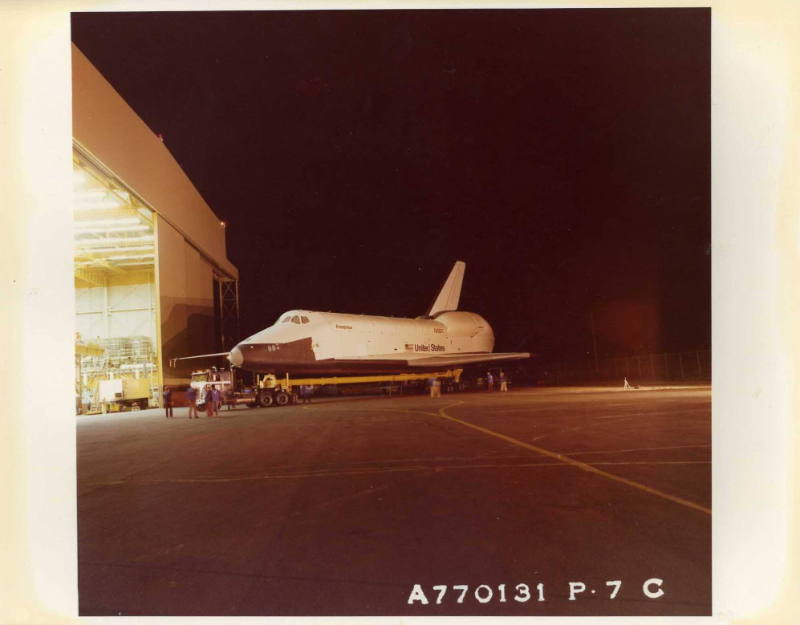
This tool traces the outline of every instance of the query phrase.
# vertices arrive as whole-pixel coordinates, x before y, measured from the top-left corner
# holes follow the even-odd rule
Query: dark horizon
[[[710,347],[710,9],[677,9],[327,11],[114,13],[72,13],[72,40],[152,130],[158,134],[215,213],[228,224],[228,256],[240,271],[241,335],[246,336],[272,323],[282,311],[292,308],[400,316],[424,314],[456,259],[468,263],[460,307],[483,314],[495,329],[498,351],[530,350],[546,360],[579,358],[591,354],[593,323],[600,357]]]

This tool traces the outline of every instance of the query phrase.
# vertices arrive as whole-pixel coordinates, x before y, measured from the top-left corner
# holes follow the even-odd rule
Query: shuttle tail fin
[[[432,317],[441,312],[457,310],[459,302],[465,268],[465,263],[462,261],[457,261],[454,265],[449,275],[428,314],[428,316]]]

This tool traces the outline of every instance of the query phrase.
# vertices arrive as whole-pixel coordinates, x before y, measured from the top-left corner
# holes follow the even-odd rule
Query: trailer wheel
[[[260,389],[258,397],[258,402],[261,407],[269,407],[273,405],[274,399],[272,393],[267,389]]]
[[[281,391],[276,394],[275,400],[278,406],[284,406],[290,403],[292,397],[285,391]]]

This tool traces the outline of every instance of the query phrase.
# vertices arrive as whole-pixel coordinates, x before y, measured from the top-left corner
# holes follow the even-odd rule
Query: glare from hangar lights
[[[154,287],[156,280],[155,213],[114,175],[73,153],[72,221],[75,288],[83,300],[77,310],[76,323],[83,329],[92,329],[90,334],[110,338],[144,334],[157,342],[157,317],[158,295]],[[160,382],[160,366],[155,362],[132,362],[115,370],[82,361],[91,373],[79,380],[81,397],[85,389],[94,394],[95,381],[118,373],[126,377],[150,377],[151,389]],[[111,304],[118,295],[126,301],[126,306],[115,308]],[[145,325],[137,311],[149,309],[151,313]],[[108,321],[110,313],[118,313],[113,324]],[[81,310],[101,316],[81,316]]]
[[[105,210],[125,207],[130,201],[127,193],[121,192],[116,192],[104,187],[96,187],[91,189],[74,191],[74,209],[79,211],[94,210]],[[120,197],[124,193],[125,197]]]
[[[126,191],[107,186],[79,166],[75,166],[73,170],[73,209],[79,212],[94,210],[105,210],[121,208],[131,204],[130,194]]]
[[[107,246],[110,244],[135,243],[154,242],[154,235],[143,235],[145,236],[128,237],[120,238],[122,237],[105,238],[81,240],[75,244],[79,243],[81,248],[89,248],[93,246]]]
[[[111,226],[134,225],[141,224],[141,220],[137,217],[124,217],[120,218],[111,218],[102,220],[80,221],[76,226],[80,228],[95,228]]]
[[[132,261],[118,262],[114,263],[114,267],[132,267],[139,266],[152,267],[153,263],[152,259],[147,261]]]
[[[118,189],[102,186],[95,186],[91,188],[79,190],[75,190],[75,192],[82,202],[89,204],[110,198],[117,199],[125,203],[130,202],[130,195],[127,191],[123,191]]]
[[[92,265],[96,265],[102,268],[107,268],[109,264],[105,263],[105,259],[97,258],[92,258],[90,259],[76,259],[73,263],[77,266],[86,267]]]
[[[80,196],[83,201],[95,201],[103,199],[110,193],[110,188],[103,186],[95,186],[85,189],[75,189],[76,194]],[[100,183],[95,183],[96,185]]]
[[[118,199],[112,196],[107,198],[89,203],[80,202],[75,208],[76,211],[83,212],[93,210],[111,210],[121,208],[125,206],[125,203]]]
[[[77,161],[73,160],[73,176],[72,181],[74,190],[84,189],[95,190],[99,188],[106,189],[107,188],[103,181],[87,169],[85,165]]]
[[[154,253],[147,253],[145,254],[121,255],[117,255],[105,257],[106,260],[119,260],[142,259],[154,258]]]
[[[78,165],[74,163],[73,170],[73,188],[81,187],[94,182],[91,176],[82,168]]]
[[[155,237],[152,211],[138,203],[132,194],[89,166],[75,162],[73,170],[73,206],[75,218],[73,227],[75,264],[82,269],[95,268],[105,271],[152,269],[155,261]]]
[[[152,251],[155,247],[153,245],[137,246],[133,246],[121,245],[128,241],[125,239],[114,239],[121,244],[113,247],[96,247],[86,251],[86,253],[96,254],[108,252],[133,251],[144,251],[148,250]],[[103,241],[103,243],[107,245],[109,241]]]
[[[106,233],[121,232],[146,231],[151,230],[151,226],[147,225],[130,225],[132,226],[112,227],[105,227],[97,228],[81,229],[75,232],[75,237],[87,234],[95,234]]]

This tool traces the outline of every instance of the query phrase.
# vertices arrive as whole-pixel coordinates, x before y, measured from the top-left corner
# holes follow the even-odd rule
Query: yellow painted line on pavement
[[[565,463],[544,461],[532,463],[492,463],[443,465],[427,464],[419,464],[391,467],[383,467],[363,469],[337,469],[288,473],[235,476],[210,476],[191,478],[168,478],[145,480],[115,480],[103,482],[96,482],[85,485],[86,492],[100,487],[123,486],[156,486],[166,484],[209,484],[264,481],[290,479],[323,478],[401,473],[426,472],[441,473],[439,472],[487,469],[524,469],[544,467],[566,467]],[[710,464],[710,461],[634,461],[630,462],[600,462],[595,465],[647,465]],[[370,488],[352,495],[346,495],[340,499],[344,500],[379,491],[389,487],[388,485],[378,488]],[[326,505],[326,501],[319,505]]]
[[[699,448],[710,448],[710,445],[706,444],[700,444],[696,445],[668,446],[630,448],[607,450],[593,450],[575,451],[563,452],[564,455],[570,456],[594,454],[625,453],[647,451],[678,450]]]
[[[590,473],[598,475],[619,483],[625,484],[643,492],[648,493],[709,515],[712,513],[710,509],[685,499],[664,492],[634,481],[609,473],[589,464],[579,461],[556,452],[550,451],[514,438],[454,417],[446,413],[445,409],[464,403],[460,401],[440,408],[437,415],[442,418],[465,426],[521,447],[560,461]]]

